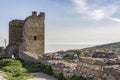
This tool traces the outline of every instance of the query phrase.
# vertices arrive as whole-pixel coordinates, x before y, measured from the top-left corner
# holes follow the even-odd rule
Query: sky
[[[39,15],[40,12],[45,12],[45,44],[48,45],[87,45],[94,44],[94,45],[110,43],[115,42],[119,42],[120,40],[120,0],[0,0],[0,46],[4,46],[4,40],[7,40],[7,44],[8,42],[8,32],[9,22],[14,19],[20,19],[24,20],[27,16],[31,15],[32,10],[33,11],[37,11]]]

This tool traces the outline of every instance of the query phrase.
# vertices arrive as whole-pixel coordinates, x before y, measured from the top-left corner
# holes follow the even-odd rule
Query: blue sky
[[[45,20],[46,29],[45,27],[46,37],[46,45],[66,44],[99,44],[115,42],[119,42],[120,40],[120,4],[120,0],[0,0],[0,45],[4,45],[3,43],[4,39],[7,39],[8,41],[8,27],[9,21],[11,21],[13,19],[24,19],[31,14],[32,11],[36,11],[39,13],[40,11],[45,12],[46,16],[46,22]]]

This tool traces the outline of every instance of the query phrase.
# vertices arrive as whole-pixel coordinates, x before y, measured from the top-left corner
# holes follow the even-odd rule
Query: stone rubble
[[[110,57],[110,55],[108,59],[108,57],[106,58],[100,58],[84,57],[80,57],[78,62],[77,60],[77,63],[71,62],[66,62],[60,58],[59,59],[53,58],[53,56],[55,57],[56,53],[55,55],[53,54],[48,54],[47,56],[43,56],[45,57],[44,60],[43,62],[42,60],[42,63],[48,65],[52,66],[53,70],[54,75],[55,74],[58,74],[63,73],[63,75],[67,78],[72,77],[73,75],[86,77],[87,78],[93,78],[93,80],[120,80],[120,58],[114,57]]]

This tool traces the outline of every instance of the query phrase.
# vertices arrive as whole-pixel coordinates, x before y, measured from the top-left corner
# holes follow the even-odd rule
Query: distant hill
[[[112,43],[100,45],[92,47],[90,47],[82,49],[82,50],[86,50],[97,49],[106,49],[107,50],[112,49],[110,50],[120,49],[120,42],[114,42],[116,43]]]

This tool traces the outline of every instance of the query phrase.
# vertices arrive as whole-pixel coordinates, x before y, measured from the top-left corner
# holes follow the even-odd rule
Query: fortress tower
[[[9,24],[9,44],[17,44],[15,43],[19,44],[17,43],[22,43],[22,39],[23,35],[22,37],[24,23],[24,20],[12,20]]]
[[[45,14],[42,12],[41,11],[39,15],[37,15],[37,12],[32,12],[32,15],[28,17],[24,20],[12,20],[9,24],[9,44],[7,48],[7,53],[8,57],[12,57],[10,56],[15,55],[15,57],[18,57],[25,60],[26,61],[36,61],[37,59],[37,62],[43,53],[44,55],[44,29],[45,25],[44,22],[45,18]]]
[[[31,59],[27,58],[27,55],[28,56],[36,58],[34,59],[39,59],[39,58],[44,52],[44,24],[45,16],[43,12],[41,12],[38,16],[36,12],[32,12],[32,15],[27,18],[26,19],[24,24],[23,33],[23,47],[22,45],[23,49],[23,50],[26,55],[26,56],[25,56],[25,55],[20,58],[24,58],[23,57],[25,58],[26,57],[26,58],[29,62]]]

